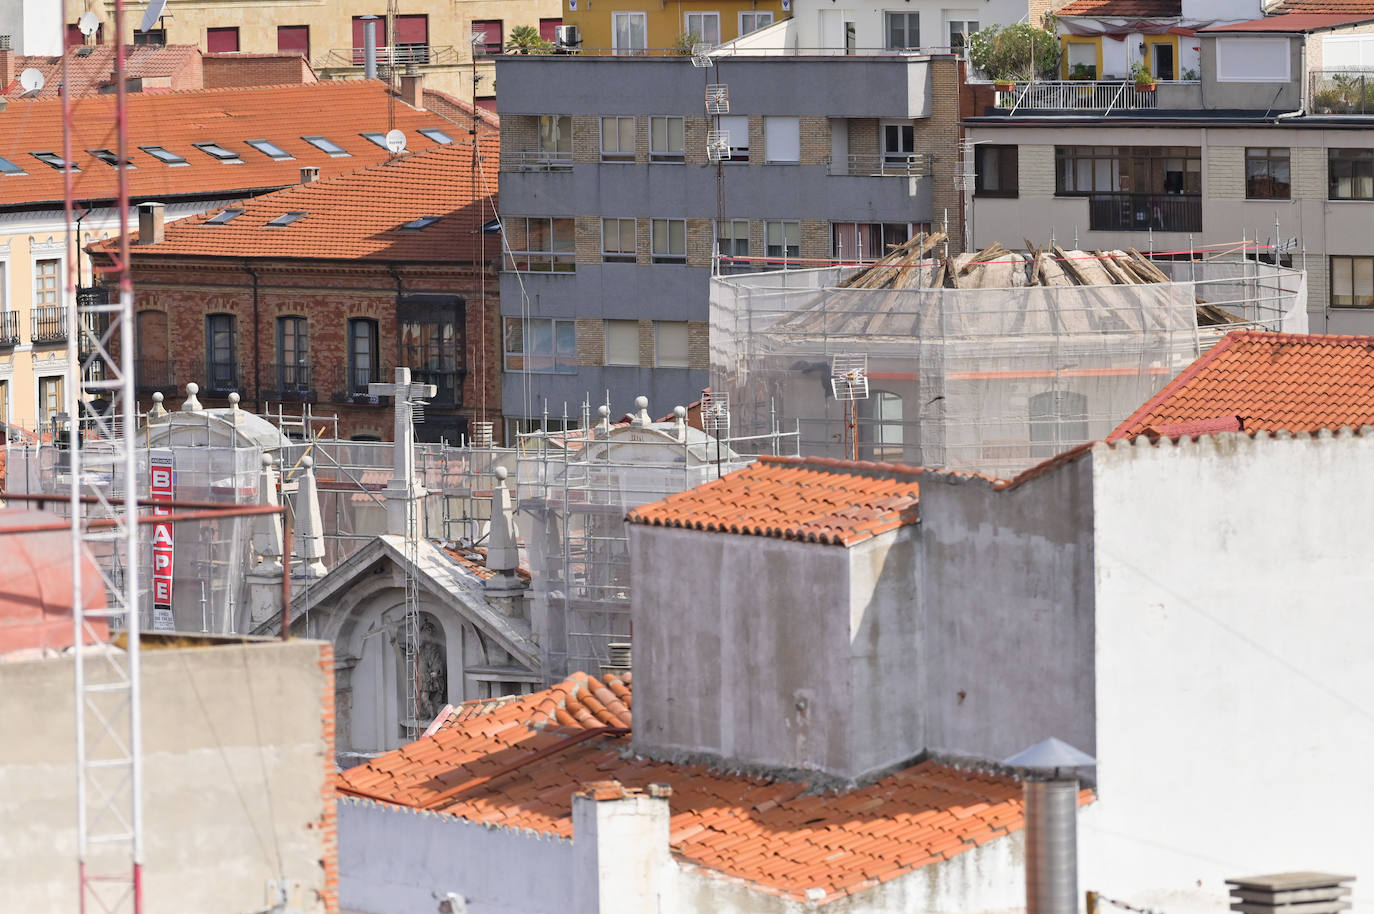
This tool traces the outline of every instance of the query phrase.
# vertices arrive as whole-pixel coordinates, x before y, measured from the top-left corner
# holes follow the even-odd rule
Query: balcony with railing
[[[0,347],[7,348],[17,345],[21,342],[20,327],[20,315],[18,311],[0,312]]]
[[[523,150],[519,151],[502,151],[500,158],[499,170],[505,172],[570,172],[573,168],[573,157],[571,151],[563,152],[552,152],[536,150]]]
[[[309,402],[317,399],[312,384],[312,366],[305,364],[276,364],[272,369],[272,375],[268,384],[264,384],[263,395],[270,398],[290,402]]]
[[[842,160],[831,158],[827,159],[828,173],[832,175],[867,176],[920,177],[931,174],[931,156],[927,154],[909,154],[885,153],[883,154],[850,154]]]
[[[424,44],[401,44],[377,48],[378,75],[384,77],[388,75],[392,66],[403,69],[410,66],[455,65],[466,62],[453,46],[435,46]],[[365,63],[365,51],[363,47],[332,49],[313,61],[312,66],[319,71],[361,70]]]
[[[1157,88],[1143,88],[1128,80],[1089,80],[1043,81],[1001,83],[996,93],[996,107],[1012,115],[1019,111],[1065,110],[1108,112],[1118,110],[1140,110],[1158,108],[1160,103]]]
[[[138,392],[161,392],[165,394],[173,394],[177,393],[179,379],[176,375],[173,363],[166,359],[157,359],[135,358],[134,363],[135,385]],[[193,375],[198,376],[200,372],[196,370]]]
[[[1356,115],[1374,115],[1374,69],[1347,68],[1342,70],[1309,70],[1310,90],[1310,107],[1313,114]]]
[[[415,383],[430,384],[436,386],[436,395],[429,401],[433,409],[452,409],[462,406],[462,387],[463,373],[456,371],[447,371],[412,368],[412,379]]]
[[[1094,193],[1089,196],[1089,229],[1095,231],[1131,231],[1200,232],[1202,228],[1201,195],[1176,194]]]
[[[33,307],[31,314],[31,342],[35,344],[44,344],[65,342],[68,338],[67,315],[67,307],[58,305],[43,305]]]
[[[204,385],[202,391],[209,396],[222,397],[231,392],[242,392],[241,385],[241,379],[245,376],[240,365],[235,362],[217,361],[210,361],[203,364]]]

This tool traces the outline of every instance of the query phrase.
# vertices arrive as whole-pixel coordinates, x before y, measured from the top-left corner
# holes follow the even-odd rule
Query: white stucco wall
[[[265,908],[269,879],[300,883],[306,911],[322,913],[328,831],[326,785],[333,768],[328,672],[321,667],[322,643],[301,641],[144,651],[142,661],[144,789],[144,911],[148,914],[240,914]],[[0,767],[0,912],[78,910],[75,739],[72,661],[66,658],[0,664],[0,731],[4,737],[4,760]],[[101,860],[99,847],[92,849],[91,860]]]
[[[1095,512],[1098,803],[1083,812],[1080,886],[1176,914],[1226,910],[1224,878],[1258,873],[1307,869],[1355,875],[1355,911],[1374,907],[1374,792],[1368,786],[1367,766],[1374,753],[1374,666],[1368,661],[1374,628],[1368,605],[1374,575],[1367,548],[1374,535],[1374,436],[1279,440],[1235,434],[1170,445],[1097,447],[1092,456]]]
[[[918,13],[920,17],[920,41],[923,48],[943,48],[949,45],[949,21],[975,19],[983,29],[993,24],[1009,25],[1026,19],[1029,10],[1027,0],[983,0],[953,4],[940,0],[904,0],[900,2],[847,2],[840,7],[826,0],[795,0],[793,7],[797,46],[802,49],[843,48],[843,31],[830,23],[854,22],[857,52],[886,48],[884,12]]]

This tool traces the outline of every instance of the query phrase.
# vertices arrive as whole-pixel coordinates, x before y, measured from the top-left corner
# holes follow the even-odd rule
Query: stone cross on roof
[[[425,495],[425,489],[415,477],[414,434],[414,406],[417,399],[436,396],[436,385],[411,383],[411,373],[409,367],[397,367],[395,371],[395,383],[369,383],[368,390],[370,396],[394,396],[394,469],[385,491],[388,509],[387,533],[404,536],[411,535],[409,507],[411,500]]]

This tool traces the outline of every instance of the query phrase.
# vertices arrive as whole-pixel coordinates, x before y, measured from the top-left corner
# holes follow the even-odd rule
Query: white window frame
[[[32,259],[31,275],[32,279],[31,301],[32,307],[51,306],[61,306],[63,302],[63,285],[62,281],[64,265],[64,260],[61,256],[35,255]],[[52,302],[40,301],[39,282],[40,277],[39,263],[55,263],[55,270],[53,277]]]
[[[34,419],[36,430],[40,435],[44,432],[51,430],[50,417],[44,418],[44,381],[56,378],[61,380],[61,387],[58,392],[59,396],[59,402],[53,415],[63,412],[65,408],[67,385],[71,382],[67,370],[50,371],[44,370],[39,374],[40,369],[50,369],[52,363],[47,363],[35,368],[34,383]]]
[[[921,27],[919,11],[909,10],[884,10],[882,16],[884,49],[897,50],[915,49],[920,47],[920,33]],[[903,31],[906,38],[911,38],[908,34],[911,17],[915,16],[917,27],[916,42],[897,45],[892,42],[892,34],[891,19],[894,15],[903,17],[904,23]]]
[[[552,114],[550,115],[540,115],[536,130],[537,134],[536,142],[537,154],[541,163],[547,164],[572,162],[572,116]],[[545,148],[545,120],[551,121],[552,130],[548,131],[553,144],[552,148]],[[559,121],[566,121],[566,149],[559,148],[564,144],[564,136]]]
[[[647,13],[643,11],[612,11],[612,49],[614,55],[644,55],[647,51]],[[620,44],[620,22],[623,18],[633,22],[637,20],[639,25],[639,32],[643,43],[637,46],[633,42],[633,34],[631,34],[631,43],[627,45]]]
[[[795,116],[765,116],[763,120],[764,124],[764,132],[765,162],[772,164],[800,164],[800,119]]]
[[[967,45],[968,37],[979,30],[981,23],[979,19],[961,18],[951,18],[947,20],[946,32],[950,49],[960,49]],[[957,26],[959,27],[958,31],[963,37],[963,45],[954,45],[954,36]],[[968,12],[960,11],[957,15],[968,17]]]
[[[662,368],[690,368],[690,335],[688,321],[654,321],[654,366]],[[664,331],[678,332],[682,333],[681,346],[682,359],[667,361],[663,356],[664,348],[662,344]]]
[[[765,257],[771,262],[778,262],[784,263],[800,260],[800,220],[767,220],[764,225]],[[770,250],[773,246],[770,241],[771,230],[775,226],[779,226],[782,232],[782,239],[781,252],[776,254]],[[795,227],[796,253],[791,253],[788,249],[793,246],[788,243],[789,227]]]
[[[1218,82],[1260,83],[1291,82],[1292,54],[1289,37],[1238,37],[1217,37],[1216,42],[1216,78]],[[1282,74],[1256,75],[1250,72],[1247,67],[1265,59],[1264,52],[1281,46],[1283,50]]]
[[[681,116],[650,116],[650,162],[684,163],[685,136],[685,119]],[[668,148],[656,148],[655,127],[659,122],[663,122],[663,132]],[[676,149],[671,148],[671,121],[678,121],[678,133],[682,141]]]
[[[899,165],[905,168],[909,165],[915,155],[916,137],[916,126],[911,120],[882,120],[879,125],[883,165]],[[904,150],[900,149],[896,150],[889,149],[887,141],[890,128],[896,128],[900,146],[905,145],[901,141],[907,129],[911,132],[911,141],[910,148]]]
[[[512,372],[538,374],[576,374],[576,322],[572,319],[538,318],[524,318],[505,315],[502,328],[503,366],[506,371]],[[553,351],[549,354],[530,354],[528,342],[532,336],[531,327],[539,323],[548,323]],[[567,367],[560,365],[559,343],[560,329],[572,332],[572,351],[563,353],[562,358],[571,361]],[[521,324],[521,349],[518,353],[509,349],[509,326],[512,321]],[[530,368],[530,361],[537,358],[549,358],[548,367]],[[522,367],[514,368],[510,365],[512,355],[522,360]]]
[[[772,10],[748,10],[739,12],[738,17],[738,35],[742,36],[774,24],[775,16]],[[745,28],[746,17],[752,17],[755,23],[752,28]]]
[[[723,38],[720,11],[690,11],[684,13],[683,26],[684,35],[695,34],[692,25],[693,18],[704,22],[714,19],[715,27],[715,40],[711,41],[704,30],[695,32],[701,40],[701,47],[708,49],[719,47]]]
[[[603,364],[607,366],[622,367],[640,367],[639,344],[639,321],[630,319],[605,319],[604,323],[605,333],[605,341],[603,357]],[[631,343],[629,355],[620,352],[627,340]]]
[[[507,251],[512,272],[573,273],[576,269],[575,232],[575,221],[569,217],[521,216],[508,218],[510,224],[523,223],[525,242],[522,249]],[[529,244],[533,234],[530,227],[536,223],[546,224],[549,248],[534,248]],[[556,223],[561,223],[571,232],[565,236],[568,246],[560,248],[557,243]]]
[[[665,219],[654,218],[651,225],[651,253],[653,263],[686,263],[686,219]],[[680,245],[674,243],[674,227],[679,230]]]
[[[728,138],[731,157],[728,161],[732,163],[748,163],[750,154],[749,117],[742,115],[724,115],[719,117],[720,129],[728,132]],[[736,129],[739,124],[743,126],[743,137],[737,137],[736,132],[742,132]]]
[[[636,119],[632,116],[611,116],[601,116],[599,120],[600,140],[600,157],[602,162],[635,162]],[[613,123],[616,148],[608,149],[607,142],[607,123]],[[628,150],[623,148],[625,139],[623,132],[627,123],[629,128]]]
[[[617,262],[632,263],[637,260],[637,234],[636,219],[628,217],[602,217],[601,222],[601,253],[603,262]],[[617,245],[616,249],[608,249],[606,244],[608,223],[616,223]],[[631,240],[630,249],[626,252],[621,246],[625,222],[631,226]]]

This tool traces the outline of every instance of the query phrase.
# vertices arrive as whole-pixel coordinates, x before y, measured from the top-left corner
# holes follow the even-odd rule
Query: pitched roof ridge
[[[758,458],[758,463],[790,466],[841,475],[861,475],[895,479],[902,476],[917,477],[929,472],[928,468],[898,463],[853,460],[816,456],[784,456],[762,455]],[[747,471],[747,467],[740,472]]]
[[[1251,331],[1229,333],[1203,356],[1195,361],[1134,412],[1106,437],[1106,441],[1111,442],[1126,436],[1127,432],[1135,423],[1144,419],[1152,410],[1170,397],[1180,388],[1203,370],[1244,340]]]

